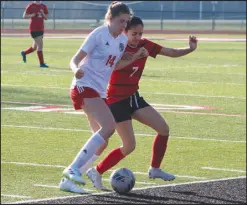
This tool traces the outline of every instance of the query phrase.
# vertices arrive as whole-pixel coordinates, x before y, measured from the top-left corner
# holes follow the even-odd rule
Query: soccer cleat
[[[63,176],[70,180],[75,182],[76,183],[84,185],[86,184],[85,180],[81,177],[81,174],[78,169],[73,169],[70,167],[68,168],[66,168],[63,172]]]
[[[59,185],[60,190],[69,192],[78,193],[88,193],[87,191],[77,185],[72,181],[66,178],[62,178]]]
[[[26,63],[26,55],[24,51],[21,52],[22,58],[24,63]]]
[[[49,68],[49,66],[44,63],[39,65],[41,66],[39,67],[44,68]]]
[[[103,186],[102,181],[102,177],[95,168],[90,168],[86,173],[86,174],[88,177],[92,182],[95,188],[102,190],[108,190],[107,188]]]
[[[165,172],[158,168],[154,168],[150,167],[148,171],[148,177],[153,179],[158,178],[160,178],[164,180],[165,181],[170,181],[175,179],[175,176],[171,174]]]

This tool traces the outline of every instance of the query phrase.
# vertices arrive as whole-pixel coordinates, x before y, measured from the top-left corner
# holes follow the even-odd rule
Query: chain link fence
[[[242,12],[206,12],[200,13],[197,11],[176,11],[176,12],[164,10],[135,10],[135,15],[143,19],[145,25],[145,29],[154,30],[206,30],[217,31],[221,30],[242,31],[246,31],[246,13]],[[48,19],[45,23],[45,27],[48,29],[91,29],[101,25],[104,23],[104,17],[106,10],[104,9],[67,9],[51,8],[49,11],[49,15]],[[1,29],[27,29],[29,24],[30,19],[23,19],[22,16],[25,8],[1,8]],[[94,15],[94,19],[92,19],[92,12]]]

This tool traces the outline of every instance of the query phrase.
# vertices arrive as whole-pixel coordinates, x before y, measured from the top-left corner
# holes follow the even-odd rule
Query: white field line
[[[187,83],[192,84],[211,84],[209,85],[213,84],[228,85],[245,86],[246,86],[246,83],[233,83],[217,82],[209,82],[193,81],[171,80],[162,80],[162,82],[173,83],[182,83],[189,84]],[[145,81],[149,80],[150,81],[160,81],[160,79],[152,79],[145,77],[140,80],[141,84],[145,79]],[[10,85],[13,86],[20,87],[23,85]],[[7,84],[1,84],[4,86],[9,85]],[[54,73],[52,76],[56,76]],[[38,74],[41,75],[43,74]],[[59,74],[58,76],[60,76]],[[28,87],[27,85],[26,87]]]
[[[187,83],[196,84],[216,84],[229,85],[246,86],[246,83],[232,83],[216,82],[211,82],[195,81],[187,81],[171,80],[162,80],[162,82],[180,83],[184,83],[189,84]],[[156,81],[160,81],[160,79],[152,79],[145,77],[147,78],[142,78],[140,82],[142,82],[143,80],[147,81],[145,80]]]
[[[180,186],[194,184],[206,183],[215,182],[231,180],[236,179],[243,179],[247,177],[245,176],[242,176],[238,177],[232,177],[228,178],[216,179],[200,181],[189,182],[173,184],[162,185],[146,187],[142,188],[135,188],[132,190],[143,190],[155,188],[170,187]],[[51,200],[69,199],[76,198],[81,198],[89,196],[87,195],[77,195],[73,196],[59,197],[40,199],[30,200],[22,201],[18,201],[11,204],[23,204],[33,202],[47,202]],[[102,192],[100,193],[90,194],[90,196],[99,195],[106,195],[114,193],[112,192]]]
[[[246,173],[246,171],[245,170],[241,170],[229,169],[221,168],[207,167],[201,167],[201,169],[216,170],[221,171],[225,171],[229,172],[227,171],[231,172],[235,172]]]
[[[187,106],[187,108],[180,108],[176,107],[172,108],[164,108],[152,106],[154,108],[160,112],[169,113],[183,114],[190,115],[207,115],[214,116],[233,117],[237,117],[246,118],[246,115],[244,114],[233,114],[215,113],[210,113],[204,112],[206,113],[200,112],[196,112],[174,111],[177,110],[188,110],[193,108],[193,106]],[[64,109],[60,108],[52,108],[36,110],[27,109],[26,107],[22,108],[24,107],[8,108],[1,108],[1,110],[12,110],[19,111],[34,112],[32,111],[41,112],[47,112],[56,111],[60,112],[64,114],[72,114],[85,115],[85,113],[81,111],[75,111],[72,108],[68,108]],[[66,111],[66,112],[63,110],[73,110],[73,111]],[[202,109],[202,107],[199,108]],[[151,103],[150,105],[152,105]]]
[[[57,186],[53,185],[49,185],[39,184],[33,184],[33,186],[40,187],[53,188],[59,189],[58,188],[60,187],[56,185]],[[82,188],[86,191],[89,192],[94,192],[94,190]]]
[[[208,178],[202,177],[191,176],[183,175],[174,175],[177,177],[185,178],[200,179],[206,179]],[[139,175],[137,174],[142,175],[147,175],[147,173],[143,172],[134,172],[132,173]],[[110,169],[109,171],[116,171],[111,169]]]
[[[198,97],[213,98],[218,98],[233,99],[242,99],[246,100],[246,97],[242,97],[230,96],[218,96],[204,95],[192,94],[188,94],[172,93],[156,92],[144,92],[146,91],[140,93],[152,94],[159,95],[165,95],[180,96],[194,97]]]
[[[34,163],[18,162],[11,162],[1,161],[1,164],[12,164],[16,165],[29,166],[44,167],[59,168],[64,168],[62,169],[66,168],[66,166],[58,165],[54,165],[42,164]],[[177,175],[175,176],[183,178],[200,179],[207,179],[204,177],[191,176],[183,175]],[[135,172],[133,171],[134,174],[141,175],[147,175],[147,173],[143,172]],[[140,182],[140,184],[154,184],[156,183],[152,183]],[[116,171],[112,169],[111,169],[106,172],[111,172]],[[104,179],[104,181],[109,181],[109,179]]]
[[[27,126],[9,125],[1,125],[1,127],[11,127],[27,129],[35,129],[52,130],[70,131],[81,132],[92,132],[91,130],[77,129],[67,128],[63,128],[45,127],[31,126]],[[223,142],[240,143],[246,143],[246,141],[234,140],[222,140],[218,139],[208,138],[184,137],[170,136],[170,138],[180,139],[191,140],[195,140],[210,141]],[[140,136],[153,137],[155,136],[155,132],[154,134],[145,134],[137,133],[136,136]]]
[[[246,97],[227,96],[223,96],[207,95],[191,94],[172,93],[156,92],[140,92],[143,93],[149,94],[162,95],[169,95],[180,96],[197,97],[214,98],[218,98],[235,99],[242,99],[246,100]],[[71,89],[69,87],[67,88],[58,87],[42,86],[32,86],[32,88],[37,88],[52,89],[67,90]],[[21,85],[5,84],[1,84],[1,86],[14,87],[31,87],[27,85]]]
[[[5,194],[1,194],[1,196],[6,197],[19,198],[31,198],[33,197],[27,196],[15,195]]]
[[[194,67],[199,68],[208,68],[217,67],[214,65],[199,65],[195,66],[191,65],[192,66],[178,67],[173,67],[157,68],[153,68],[151,69],[162,70],[179,69],[183,69],[187,67],[190,68]],[[246,74],[244,73],[230,73],[212,72],[199,72],[185,71],[181,71],[187,73],[205,74],[211,74],[228,75],[239,75],[246,76]],[[50,75],[49,73],[45,73],[36,71],[28,71],[18,72],[2,70],[1,73],[7,73],[24,74],[37,74]],[[71,71],[70,69],[66,70],[56,69],[52,69],[48,70],[51,72],[66,73],[71,73]],[[239,65],[232,65],[224,64],[226,65],[222,65],[222,67],[230,67],[241,66]],[[147,66],[144,68],[149,69]],[[144,76],[144,78],[147,77],[149,76]],[[12,64],[17,64],[15,63],[14,63]]]

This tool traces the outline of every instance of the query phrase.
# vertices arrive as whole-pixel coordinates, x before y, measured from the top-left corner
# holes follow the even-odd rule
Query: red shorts
[[[80,93],[76,85],[74,88],[70,90],[70,97],[75,110],[83,109],[82,108],[83,103],[84,105],[84,98],[95,98],[100,97],[99,93],[93,89],[88,87],[83,87],[83,88]],[[106,99],[102,99],[105,101],[106,103]]]

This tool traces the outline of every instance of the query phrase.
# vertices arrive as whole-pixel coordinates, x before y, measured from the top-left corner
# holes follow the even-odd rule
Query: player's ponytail
[[[133,11],[130,9],[129,8],[126,4],[125,4],[121,2],[115,1],[111,3],[108,7],[107,11],[105,15],[105,21],[106,23],[110,21],[110,19],[114,19],[113,18],[120,15],[121,14],[128,14],[132,16],[133,15]]]

